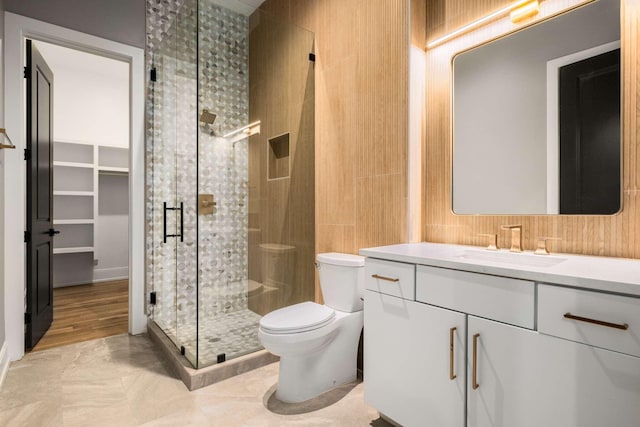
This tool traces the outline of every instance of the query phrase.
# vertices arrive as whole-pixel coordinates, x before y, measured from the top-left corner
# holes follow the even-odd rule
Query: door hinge
[[[31,150],[29,149],[24,149],[24,160],[30,160],[31,158]]]
[[[155,291],[150,293],[150,304],[152,305],[156,305],[156,293]]]
[[[25,243],[30,242],[31,238],[31,233],[28,231],[24,231],[24,241]]]
[[[181,346],[180,349],[181,356],[182,354],[183,356],[186,354],[186,350],[184,346]]]
[[[29,68],[25,66],[24,69],[24,78],[27,79],[30,77],[30,70]]]
[[[309,53],[309,61],[310,61],[315,63],[316,57],[317,56],[313,53]]]
[[[156,82],[157,80],[157,72],[155,67],[150,70],[150,79],[152,82]]]
[[[27,324],[31,324],[32,320],[31,313],[26,312],[24,315],[24,323]]]

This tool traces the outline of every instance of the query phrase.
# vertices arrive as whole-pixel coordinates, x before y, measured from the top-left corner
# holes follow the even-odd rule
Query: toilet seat
[[[336,314],[334,310],[326,306],[311,302],[304,302],[276,310],[263,317],[260,321],[260,328],[264,331],[271,334],[293,334],[305,332],[321,328],[334,320]]]

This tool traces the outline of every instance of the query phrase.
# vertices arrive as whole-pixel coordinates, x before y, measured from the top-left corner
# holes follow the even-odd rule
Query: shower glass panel
[[[197,364],[197,326],[194,314],[197,306],[197,231],[195,226],[197,190],[194,184],[197,176],[196,164],[197,154],[197,113],[195,101],[197,90],[197,59],[196,52],[197,18],[195,12],[196,0],[186,0],[184,12],[178,15],[153,58],[156,71],[156,81],[152,86],[154,102],[153,119],[153,151],[154,184],[151,189],[154,206],[154,224],[160,225],[153,228],[154,258],[154,289],[156,296],[153,319],[178,347],[184,347],[184,354],[193,365]]]
[[[161,43],[151,54],[157,81],[149,83],[152,151],[148,169],[152,221],[149,225],[147,252],[149,265],[148,288],[155,293],[155,305],[149,305],[150,316],[196,368],[218,363],[262,349],[257,334],[260,317],[281,307],[315,299],[314,117],[314,34],[258,10],[247,16],[218,5],[216,0],[187,0],[176,15]]]

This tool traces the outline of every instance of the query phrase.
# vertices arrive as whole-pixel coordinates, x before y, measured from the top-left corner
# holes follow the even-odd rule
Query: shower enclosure
[[[215,0],[185,0],[160,44],[151,53],[152,68],[149,86],[149,124],[147,158],[147,282],[149,318],[157,324],[196,369],[262,349],[257,334],[260,317],[275,309],[314,298],[314,90],[313,33],[257,10],[249,17],[217,5]]]

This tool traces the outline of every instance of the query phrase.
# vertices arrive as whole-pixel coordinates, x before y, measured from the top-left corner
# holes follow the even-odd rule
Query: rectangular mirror
[[[453,61],[453,167],[452,188],[453,210],[456,214],[525,215],[558,214],[615,214],[621,209],[621,127],[620,4],[618,0],[598,0],[504,37],[456,55]]]

